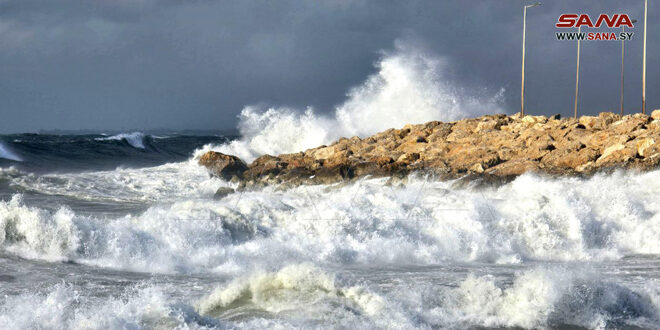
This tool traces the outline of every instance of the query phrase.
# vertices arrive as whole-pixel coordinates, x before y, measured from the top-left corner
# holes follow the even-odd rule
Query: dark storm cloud
[[[359,84],[374,70],[373,63],[399,39],[410,40],[447,59],[451,66],[446,79],[466,88],[506,89],[506,105],[509,112],[517,111],[519,104],[520,53],[522,2],[518,1],[250,1],[62,0],[56,1],[0,0],[0,133],[44,129],[227,128],[235,126],[236,115],[244,105],[259,103],[299,106],[312,105],[322,111],[330,111],[343,100],[348,89]],[[556,41],[554,23],[562,12],[584,12],[592,14],[625,12],[641,20],[634,29],[635,37],[628,45],[627,64],[627,101],[630,110],[640,107],[641,31],[642,1],[619,2],[611,1],[552,1],[531,9],[528,15],[527,101],[529,112],[572,114],[575,55],[575,43]],[[620,42],[583,42],[580,109],[584,114],[618,109]],[[652,5],[649,11],[649,65],[647,93],[650,107],[659,105],[656,90],[660,87],[657,49],[660,41],[652,32],[658,29],[652,18],[660,16],[660,10]]]

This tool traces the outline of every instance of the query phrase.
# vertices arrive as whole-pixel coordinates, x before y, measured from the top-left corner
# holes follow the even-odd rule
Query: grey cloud
[[[447,79],[467,88],[496,90],[506,88],[506,106],[512,113],[518,109],[520,64],[521,5],[520,1],[280,1],[127,1],[52,1],[16,0],[0,2],[0,64],[1,132],[29,131],[43,129],[201,128],[229,128],[235,126],[236,116],[244,105],[263,102],[298,107],[311,105],[322,111],[331,111],[334,105],[341,103],[350,87],[360,84],[374,70],[373,63],[399,39],[413,40],[439,56],[446,57],[451,65]],[[528,32],[527,100],[530,112],[572,114],[575,55],[575,43],[556,41],[554,35],[557,16],[564,12],[610,13],[623,12],[641,18],[641,2],[599,1],[552,1],[529,11]],[[585,113],[614,110],[618,107],[619,42],[584,42],[583,47],[580,110]],[[641,59],[641,26],[638,22],[633,40],[628,43],[627,65],[628,79],[626,96],[631,109],[639,107]],[[660,83],[656,37],[649,37],[648,99],[651,107],[660,105],[653,97]],[[660,12],[652,6],[648,17],[656,17]],[[648,31],[658,30],[652,20]]]

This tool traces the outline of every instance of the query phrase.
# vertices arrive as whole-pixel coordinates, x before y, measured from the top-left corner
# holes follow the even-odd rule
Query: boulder
[[[643,157],[648,156],[645,152],[647,149],[655,144],[655,140],[652,138],[641,138],[643,139],[638,139],[636,142],[636,147],[637,153],[638,155]]]
[[[239,158],[235,156],[223,154],[223,153],[213,151],[209,151],[200,157],[199,164],[207,168],[212,175],[220,177],[226,180],[230,180],[235,176],[239,178],[243,178],[243,174],[249,167]]]
[[[223,198],[230,194],[234,193],[236,191],[232,188],[228,187],[220,187],[216,192],[214,195],[214,199],[218,200]]]

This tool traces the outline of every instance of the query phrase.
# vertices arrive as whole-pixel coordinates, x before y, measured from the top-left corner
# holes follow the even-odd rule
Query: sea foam
[[[220,180],[205,184],[179,183],[201,193],[169,203],[152,205],[142,214],[103,218],[80,215],[66,207],[52,211],[25,205],[17,194],[11,201],[0,202],[0,227],[5,233],[2,248],[23,257],[50,260],[64,259],[109,268],[171,273],[233,272],[262,267],[276,267],[293,262],[329,263],[342,265],[361,264],[414,264],[431,265],[449,262],[480,262],[500,264],[518,264],[525,261],[593,261],[616,260],[632,254],[660,254],[660,205],[654,201],[660,187],[656,184],[660,171],[641,174],[621,172],[584,179],[576,178],[551,179],[528,173],[503,186],[486,190],[452,189],[451,182],[428,181],[423,177],[413,178],[406,186],[392,187],[384,185],[386,179],[361,180],[344,186],[302,186],[282,191],[272,187],[232,194],[218,201],[211,200],[213,188],[224,184]],[[104,196],[91,194],[88,199],[103,201]],[[170,176],[179,178],[178,173],[163,173],[163,180]],[[136,202],[142,200],[137,191],[134,196]]]

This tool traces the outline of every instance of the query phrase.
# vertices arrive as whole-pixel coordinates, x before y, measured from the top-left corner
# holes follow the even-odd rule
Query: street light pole
[[[621,43],[621,85],[620,92],[621,90],[620,101],[620,115],[623,116],[624,112],[624,64],[625,44],[625,40],[622,40]],[[622,33],[625,33],[625,26],[623,26],[622,31]]]
[[[523,11],[523,30],[522,49],[522,53],[521,88],[521,116],[525,116],[524,108],[525,78],[525,60],[526,38],[526,13],[528,8],[531,8],[542,4],[538,2],[531,5],[525,5]]]
[[[645,0],[644,11],[644,30],[643,53],[643,70],[642,93],[642,113],[645,114],[646,112],[646,55],[647,23],[647,10],[648,0]]]
[[[577,118],[578,100],[578,96],[579,76],[580,54],[580,37],[578,37],[577,46],[577,59],[576,74],[575,95],[574,114],[574,118]],[[578,35],[580,35],[581,31],[581,27],[578,27]]]
[[[621,86],[620,91],[621,89],[620,102],[620,115],[622,115],[623,117],[624,111],[624,66],[625,44],[625,40],[622,39],[621,44]],[[625,24],[622,28],[622,34],[625,34]],[[633,24],[637,22],[638,21],[633,19],[632,22]]]

